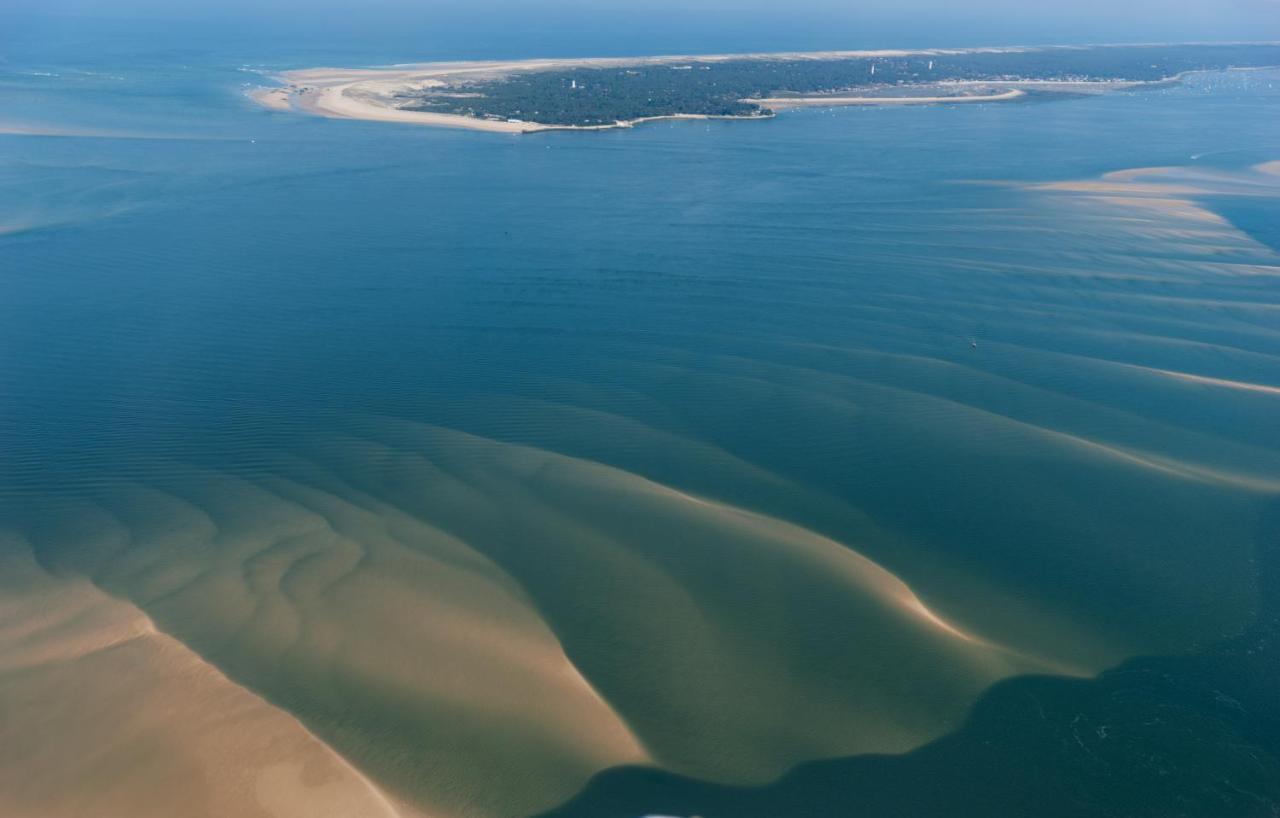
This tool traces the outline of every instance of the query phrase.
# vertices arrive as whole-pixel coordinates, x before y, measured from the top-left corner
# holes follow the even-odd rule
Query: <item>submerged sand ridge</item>
[[[40,635],[33,642],[57,661],[107,648],[118,664],[79,663],[78,677],[95,682],[91,702],[148,662],[112,647],[158,637],[132,605],[244,686],[302,719],[308,730],[377,783],[348,785],[372,804],[332,814],[378,815],[383,802],[405,801],[433,815],[523,815],[553,806],[580,788],[595,769],[641,762],[727,783],[764,783],[804,759],[911,749],[962,718],[967,702],[1000,677],[1027,672],[1086,673],[1100,668],[1110,650],[1084,666],[1074,653],[1085,640],[1069,631],[1014,647],[934,609],[901,579],[847,546],[787,522],[673,489],[601,464],[406,421],[368,419],[304,456],[280,452],[270,474],[250,481],[196,471],[162,490],[125,483],[32,524],[29,535],[50,570],[63,575],[85,570],[124,618],[122,634],[68,650]],[[263,803],[309,804],[286,765],[267,764],[255,789]],[[204,711],[234,739],[244,727],[215,709]],[[1198,479],[1122,459],[1121,463],[1174,481]],[[27,789],[34,810],[55,803],[45,791]],[[27,695],[65,698],[62,688],[41,686]],[[1087,448],[1081,454],[1104,464],[1112,454]],[[57,730],[43,731],[52,748],[65,740]],[[67,600],[46,599],[41,607],[66,610]],[[302,750],[285,748],[285,760],[294,764]]]
[[[93,581],[153,614],[160,626],[215,660],[229,675],[300,715],[315,732],[360,767],[377,769],[394,791],[435,814],[489,814],[500,806],[518,815],[550,804],[603,765],[643,761],[646,755],[626,728],[565,658],[560,646],[514,584],[481,556],[446,534],[376,505],[372,511],[307,485],[274,479],[270,487],[195,473],[164,491],[126,485],[62,515],[41,533],[42,548],[59,567],[88,560],[98,565]]]
[[[193,802],[210,814],[520,816],[555,806],[610,766],[649,765],[720,782],[768,782],[808,759],[911,749],[956,727],[991,683],[1021,673],[1091,674],[1137,653],[1178,650],[1237,628],[1251,616],[1252,511],[1278,491],[1275,452],[1193,420],[1153,416],[1142,402],[1194,394],[1242,419],[1273,413],[1277,384],[1230,376],[1230,363],[1267,361],[1268,303],[1233,303],[1205,292],[1209,282],[1275,275],[1280,258],[1196,203],[1207,194],[1274,189],[1274,175],[1159,168],[1025,191],[1048,218],[1090,232],[1092,266],[1073,256],[985,274],[1029,281],[1140,276],[1183,284],[1177,321],[1123,334],[1104,319],[1130,310],[1146,319],[1157,296],[1080,290],[1073,298],[1092,320],[1012,343],[1000,331],[1015,322],[1046,324],[1041,302],[998,304],[1002,319],[977,348],[884,350],[885,314],[851,307],[841,320],[874,328],[863,345],[751,341],[729,351],[654,345],[642,355],[574,359],[621,386],[568,376],[530,396],[467,396],[453,413],[431,401],[432,418],[344,416],[286,446],[256,443],[244,468],[193,467],[177,456],[129,476],[102,475],[53,498],[5,498],[4,571],[0,572],[0,703],[18,702],[21,719],[7,719],[0,807],[18,816],[178,814]],[[1160,356],[1196,314],[1230,310],[1259,342],[1250,351],[1201,340],[1174,370]],[[1121,267],[1133,236],[1159,251]],[[725,431],[736,426],[776,446],[745,447]]]
[[[415,424],[377,423],[375,436],[336,440],[305,459],[283,457],[275,476],[252,483],[197,473],[163,492],[125,485],[33,529],[39,548],[60,571],[93,564],[93,582],[151,614],[160,626],[209,657],[236,680],[300,716],[310,729],[395,795],[438,815],[520,815],[548,808],[574,793],[598,768],[646,762],[735,782],[771,780],[802,758],[911,747],[934,734],[938,720],[1001,675],[1053,666],[982,640],[930,611],[901,580],[847,548],[788,524],[700,499],[585,461]],[[779,665],[778,645],[839,622],[859,622],[857,642],[815,667],[807,650]],[[906,681],[882,657],[903,650],[907,666],[946,655],[947,676]],[[761,587],[747,576],[768,565],[777,588]],[[661,547],[668,531],[685,530],[688,546]],[[802,622],[774,622],[781,604]]]
[[[28,546],[10,533],[0,549],[4,577],[0,582],[0,789],[0,812],[13,818],[73,818],[84,815],[119,816],[234,815],[252,818],[352,818],[411,818],[421,813],[394,802],[289,715],[235,684],[171,636],[158,632],[144,614],[125,602],[114,599],[81,578],[59,578],[48,573],[33,560]]]

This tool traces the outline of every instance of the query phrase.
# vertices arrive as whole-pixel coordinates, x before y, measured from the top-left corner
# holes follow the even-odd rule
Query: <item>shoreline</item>
[[[361,89],[366,83],[394,81],[399,78],[363,77],[344,82],[331,82],[326,76],[325,85],[292,85],[256,88],[247,95],[253,102],[269,111],[303,113],[329,118],[385,122],[502,133],[523,134],[551,131],[600,131],[632,128],[649,122],[684,120],[703,120],[748,121],[774,119],[778,111],[806,107],[901,106],[939,104],[1009,102],[1028,96],[1025,90],[1014,88],[995,94],[904,96],[815,96],[750,98],[743,101],[763,106],[762,113],[742,116],[678,113],[624,120],[596,125],[571,125],[509,119],[485,119],[463,115],[406,110],[374,101],[376,96]],[[278,76],[282,79],[305,79],[304,72],[290,72]],[[332,69],[313,69],[328,74]],[[1004,85],[1014,83],[990,83]]]
[[[515,134],[555,131],[597,131],[630,128],[649,122],[686,119],[771,120],[780,111],[796,108],[1000,103],[1024,99],[1032,91],[1097,94],[1142,87],[1155,87],[1180,82],[1190,71],[1157,80],[1058,80],[1016,79],[945,81],[896,88],[945,90],[975,85],[995,92],[978,94],[923,94],[918,96],[828,95],[747,98],[740,101],[761,106],[761,113],[748,115],[669,114],[591,125],[553,124],[513,118],[484,118],[459,114],[407,110],[397,106],[397,98],[426,88],[445,86],[453,79],[494,79],[518,73],[585,68],[612,68],[737,60],[820,60],[939,55],[1014,53],[1080,48],[1076,46],[1010,46],[1000,47],[756,53],[589,58],[546,58],[498,61],[457,61],[398,64],[372,68],[342,68],[324,67],[290,70],[271,76],[282,85],[258,87],[246,94],[255,104],[274,112],[298,112],[330,118],[375,121]]]
[[[594,131],[630,128],[640,124],[665,120],[761,120],[773,118],[773,113],[745,116],[722,116],[680,113],[618,121],[597,125],[574,125],[543,123],[521,120],[496,120],[452,114],[405,110],[379,104],[345,93],[347,89],[359,83],[317,90],[292,91],[287,88],[267,89],[268,93],[250,96],[259,104],[276,111],[300,111],[324,117],[413,124],[435,127],[457,128],[502,133],[531,133],[560,130]]]
[[[1017,87],[994,94],[899,96],[812,96],[747,98],[742,101],[762,106],[761,113],[743,116],[678,113],[624,120],[595,125],[569,125],[510,119],[485,119],[463,115],[406,110],[375,102],[364,95],[347,93],[351,89],[358,89],[367,79],[320,88],[305,86],[282,86],[258,88],[248,94],[249,99],[269,111],[303,113],[329,118],[362,120],[503,133],[526,134],[550,131],[601,131],[633,128],[650,122],[684,120],[762,121],[774,119],[778,112],[796,108],[817,107],[899,107],[917,105],[992,103],[1009,102],[1025,98],[1028,91]],[[1012,82],[991,83],[991,85],[1018,85]],[[1071,83],[1054,83],[1065,86]]]

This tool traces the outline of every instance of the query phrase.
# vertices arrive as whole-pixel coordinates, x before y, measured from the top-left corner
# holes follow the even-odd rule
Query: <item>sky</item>
[[[702,51],[765,50],[1231,40],[1280,41],[1280,0],[967,0],[622,0],[2,0],[0,18],[12,32],[52,36],[83,28],[93,35],[155,19],[192,27],[212,38],[304,43],[317,47],[348,47],[356,51],[380,43],[389,58],[569,56]],[[7,35],[0,29],[0,59]]]

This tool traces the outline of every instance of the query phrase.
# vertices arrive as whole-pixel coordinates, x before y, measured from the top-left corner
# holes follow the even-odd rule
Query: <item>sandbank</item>
[[[13,818],[70,818],[84,814],[110,818],[159,818],[176,815],[235,815],[250,818],[421,818],[418,812],[395,802],[291,715],[240,686],[181,643],[158,630],[144,613],[79,578],[54,576],[41,569],[25,541],[0,532],[0,615],[0,690],[6,705],[0,736],[0,813]]]

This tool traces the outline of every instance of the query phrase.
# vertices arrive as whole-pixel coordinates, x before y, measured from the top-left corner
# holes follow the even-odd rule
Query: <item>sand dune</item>
[[[212,658],[234,678],[299,714],[314,731],[398,796],[447,814],[516,814],[547,807],[572,793],[595,769],[650,757],[673,768],[732,781],[767,781],[806,757],[913,747],[959,716],[972,696],[1000,675],[1051,666],[984,641],[935,614],[896,577],[845,547],[791,525],[688,495],[598,464],[440,429],[383,421],[376,436],[335,441],[305,460],[282,456],[277,475],[249,484],[209,475],[164,491],[126,487],[36,533],[41,547],[63,570],[86,569],[99,585],[140,605],[165,629]],[[943,675],[919,676],[907,669],[943,658]],[[883,664],[884,652],[903,653],[903,663]]]
[[[439,814],[520,814],[549,806],[579,786],[599,767],[645,759],[644,751],[564,656],[559,645],[515,584],[463,542],[387,508],[364,509],[348,500],[277,477],[268,486],[196,473],[161,490],[130,485],[64,512],[38,531],[40,548],[60,569],[86,571],[101,588],[139,604],[165,630],[214,660],[228,675],[299,715],[311,729],[398,794]]]
[[[797,527],[677,492],[609,467],[530,448],[502,444],[442,429],[384,422],[376,434],[382,445],[352,442],[374,464],[392,458],[396,469],[389,474],[353,469],[356,478],[392,487],[398,506],[434,520],[482,546],[529,590],[575,662],[625,717],[662,764],[725,780],[761,780],[776,776],[802,756],[912,746],[929,733],[926,715],[958,714],[973,685],[1039,662],[962,635],[930,614],[898,579],[844,547]],[[952,657],[945,677],[903,678],[901,670],[932,655]],[[868,664],[863,657],[884,652],[917,657],[912,661]]]
[[[95,584],[138,605],[163,629],[207,656],[233,679],[291,712],[392,796],[445,815],[515,815],[553,806],[606,766],[649,761],[692,775],[734,783],[767,782],[803,760],[856,753],[905,751],[956,725],[975,696],[998,678],[1025,672],[1092,673],[1117,654],[1083,649],[1089,639],[1055,632],[1053,608],[1028,613],[1038,638],[1026,639],[949,598],[942,612],[896,575],[850,546],[780,519],[673,488],[602,463],[386,417],[352,421],[349,434],[266,458],[271,470],[251,480],[195,471],[158,488],[124,485],[31,526],[30,535],[55,571],[87,574]],[[1084,453],[1184,477],[1173,467],[1053,432],[1035,430]]]
[[[401,801],[436,815],[521,815],[547,808],[572,795],[592,773],[616,764],[649,762],[699,777],[734,783],[767,782],[805,759],[912,749],[957,724],[974,697],[999,678],[1026,672],[1089,673],[1101,668],[1107,652],[1081,666],[1081,637],[1053,636],[1051,607],[1025,619],[1039,638],[1022,640],[1017,629],[988,629],[989,617],[941,611],[893,572],[850,547],[792,523],[667,486],[600,463],[406,421],[371,417],[307,451],[268,455],[269,470],[250,480],[208,472],[171,470],[165,486],[122,485],[30,521],[28,532],[48,569],[68,579],[111,627],[54,639],[71,622],[90,620],[79,597],[40,598],[40,609],[60,612],[56,622],[6,615],[8,645],[6,679],[37,670],[38,685],[16,688],[30,717],[44,720],[64,702],[98,702],[131,667],[153,668],[160,686],[182,661],[256,707],[263,720],[286,718],[294,744],[273,743],[282,760],[252,764],[253,786],[220,784],[209,800],[251,790],[256,801],[236,814],[288,815],[285,805],[351,806],[362,815],[393,814]],[[1091,459],[1113,459],[1178,478],[1207,476],[1046,430],[1027,430]],[[23,785],[18,815],[56,815],[69,790],[53,782]],[[139,711],[173,722],[178,693],[134,691]],[[226,742],[245,735],[245,724],[209,707],[202,717],[225,725]],[[50,684],[69,662],[94,695]],[[309,753],[329,760],[324,785],[314,782]],[[998,618],[1007,590],[983,596]],[[66,742],[60,729],[45,730],[51,753]],[[204,742],[223,735],[194,719]],[[101,792],[94,776],[83,771],[85,793]],[[120,814],[148,814],[133,802],[121,802]],[[160,770],[132,760],[140,775],[161,775]],[[19,776],[24,766],[12,759],[0,769]],[[114,725],[85,745],[102,747]],[[184,645],[214,662],[215,672]],[[271,705],[300,717],[303,728]],[[964,613],[953,597],[944,608]]]

